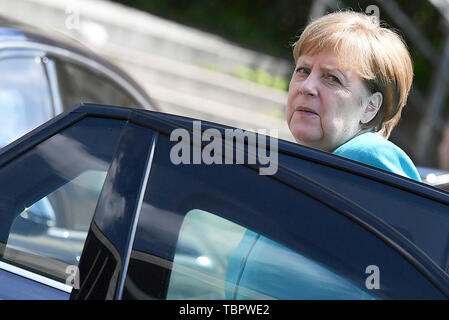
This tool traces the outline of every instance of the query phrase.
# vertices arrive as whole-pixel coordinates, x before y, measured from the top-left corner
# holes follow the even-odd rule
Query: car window
[[[123,127],[124,121],[86,118],[52,136],[0,168],[0,192],[1,196],[0,213],[1,224],[0,235],[1,260],[5,262],[64,283],[68,275],[66,267],[78,265],[85,240],[105,178]]]
[[[106,171],[86,170],[77,177],[73,179],[24,210],[13,221],[3,257],[18,262],[27,258],[30,254],[46,256],[52,259],[42,261],[42,266],[56,274],[58,270],[52,270],[57,264],[60,271],[67,265],[78,265],[82,249],[97,201],[106,176]]]
[[[243,165],[174,165],[170,159],[170,151],[175,142],[169,141],[169,137],[161,135],[158,140],[131,254],[123,295],[123,299],[199,299],[212,297],[223,299],[399,299],[430,297],[443,298],[443,294],[416,268],[403,256],[377,236],[346,216],[345,212],[325,204],[321,194],[312,194],[304,180],[299,187],[276,177],[259,175],[257,171]],[[378,270],[380,274],[380,286],[371,287],[370,270]],[[201,153],[198,147],[190,145],[192,154]]]
[[[81,65],[72,63],[68,61],[55,58],[57,75],[62,102],[65,110],[82,102],[91,103],[97,103],[130,107],[139,107],[140,105],[128,92],[103,74],[93,68],[89,69]]]
[[[195,209],[191,209],[186,215],[182,225],[177,243],[167,295],[167,299],[224,299],[226,272],[230,256],[244,236],[246,228],[203,210]]]
[[[256,234],[252,231],[206,211],[195,209],[188,212],[183,222],[179,236],[167,293],[167,299],[307,299],[311,298],[332,299],[374,299],[369,293],[365,292],[330,270],[274,241]],[[262,272],[271,277],[269,281],[258,280],[254,281],[242,280],[239,268],[242,263],[246,264],[244,272],[249,273],[254,272],[254,277],[259,277]],[[288,287],[275,287],[282,283],[287,277],[290,282]],[[263,255],[253,256],[256,250],[263,251]],[[296,291],[300,287],[304,288],[300,292]],[[306,287],[311,283],[315,285]]]
[[[34,128],[48,120],[53,116],[48,84],[40,58],[35,59],[30,57],[0,58],[0,72],[2,76],[0,78],[0,148],[15,140]]]

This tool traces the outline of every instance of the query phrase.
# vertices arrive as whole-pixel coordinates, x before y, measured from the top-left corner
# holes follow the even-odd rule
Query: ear
[[[369,123],[376,115],[382,105],[383,99],[382,93],[378,92],[375,92],[368,97],[366,105],[364,107],[363,113],[362,113],[360,122],[364,124]]]

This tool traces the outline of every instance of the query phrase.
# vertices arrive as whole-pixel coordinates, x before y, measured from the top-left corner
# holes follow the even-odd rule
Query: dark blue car
[[[276,170],[268,174],[260,174],[268,165],[262,157],[251,163],[254,144],[249,138],[239,145],[233,141],[218,140],[220,149],[209,150],[212,140],[194,138],[196,122],[192,119],[144,110],[84,104],[53,119],[0,150],[0,298],[5,299],[448,299],[449,292],[449,195],[444,192],[427,185],[353,161],[284,141],[276,141],[277,148],[266,153],[276,153]],[[201,121],[200,135],[204,138],[206,133],[225,136],[231,128]],[[218,162],[210,163],[203,157],[195,163],[195,155],[203,155],[205,151]],[[257,133],[257,141],[271,147],[273,140]],[[33,205],[45,197],[49,206],[33,210]],[[172,138],[175,131],[187,133],[191,139]],[[181,153],[188,151],[190,163],[178,161]],[[246,161],[226,161],[240,153]],[[258,240],[260,245],[246,241],[249,235]]]

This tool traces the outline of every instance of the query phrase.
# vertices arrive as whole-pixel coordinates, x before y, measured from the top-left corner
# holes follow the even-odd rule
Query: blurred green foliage
[[[257,69],[250,68],[244,65],[239,66],[235,67],[231,74],[231,75],[240,79],[271,87],[277,89],[284,91],[288,90],[289,83],[289,79],[284,76],[280,75],[272,75],[267,71],[261,68],[255,68]],[[208,64],[201,66],[208,70],[216,72],[226,73],[227,72],[217,65]]]
[[[233,75],[241,79],[251,81],[263,85],[272,87],[280,90],[287,91],[289,83],[287,79],[283,76],[277,75],[273,76],[265,70],[260,68],[254,69],[244,66],[238,66],[233,70]]]
[[[313,0],[254,0],[250,1],[232,0],[225,1],[215,0],[115,0],[115,1],[144,10],[156,15],[221,36],[241,46],[292,61],[291,43],[295,41],[308,21]],[[441,16],[428,0],[411,1],[407,0],[394,0],[397,4],[429,41],[440,51],[444,36],[440,25]],[[424,94],[428,93],[434,68],[430,62],[418,52],[411,40],[405,37],[414,62],[415,74],[415,86]],[[263,70],[253,70],[242,67],[233,73],[240,78],[285,89],[287,80],[269,74]],[[380,18],[395,29],[399,29],[392,18],[387,14],[378,1],[370,0],[346,0],[337,2],[340,9],[350,8],[355,11],[364,12],[369,5],[377,5],[380,9]],[[398,30],[401,34],[405,33]]]

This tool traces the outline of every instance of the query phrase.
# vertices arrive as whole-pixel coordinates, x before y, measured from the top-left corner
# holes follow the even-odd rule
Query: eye
[[[338,84],[342,84],[338,77],[335,76],[331,74],[327,76],[329,77],[328,78],[333,82]]]
[[[302,67],[298,67],[296,70],[297,73],[304,74],[308,74],[306,75],[310,74],[310,73],[309,69]]]

